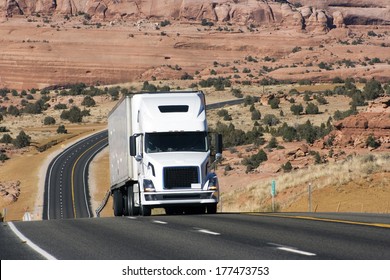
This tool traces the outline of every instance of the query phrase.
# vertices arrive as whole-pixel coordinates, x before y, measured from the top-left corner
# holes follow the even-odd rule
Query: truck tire
[[[216,214],[217,212],[217,204],[211,204],[207,205],[207,214]]]
[[[127,189],[127,195],[125,201],[125,205],[126,215],[131,216],[135,216],[139,215],[139,208],[134,206],[134,197],[133,186],[129,186]]]
[[[123,197],[120,189],[115,189],[113,193],[113,200],[114,216],[122,216],[123,214]]]

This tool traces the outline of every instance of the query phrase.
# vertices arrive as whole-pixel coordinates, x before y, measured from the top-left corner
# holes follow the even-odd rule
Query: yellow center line
[[[339,223],[355,225],[360,225],[376,227],[385,228],[390,228],[390,224],[376,223],[359,222],[346,220],[333,219],[325,218],[321,218],[306,216],[293,215],[273,214],[253,213],[247,213],[245,214],[257,216],[276,217],[307,220],[320,221],[326,222]]]
[[[74,174],[75,168],[78,162],[86,153],[92,149],[97,145],[102,142],[107,140],[108,138],[109,137],[105,137],[105,138],[99,141],[90,147],[86,150],[78,157],[73,165],[71,175],[71,186],[72,202],[73,206],[74,218],[77,218],[76,211],[74,195]]]

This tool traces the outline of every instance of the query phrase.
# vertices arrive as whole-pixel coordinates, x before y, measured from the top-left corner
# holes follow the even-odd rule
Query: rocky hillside
[[[277,24],[313,31],[324,31],[347,24],[390,24],[390,5],[388,0],[369,1],[365,0],[326,0],[320,1],[298,0],[278,0],[274,1],[269,0],[186,0],[57,0],[0,0],[0,9],[2,16],[28,15],[36,13],[48,13],[68,15],[74,15],[80,13],[87,13],[96,20],[130,19],[137,20],[145,18],[165,19],[172,19],[184,21],[198,21],[204,19],[216,22],[229,22],[243,25],[254,24],[260,25]]]

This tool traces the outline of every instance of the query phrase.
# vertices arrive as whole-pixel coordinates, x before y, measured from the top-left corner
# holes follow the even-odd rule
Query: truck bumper
[[[146,192],[141,195],[143,205],[156,206],[179,205],[189,205],[210,204],[214,204],[219,202],[219,195],[217,191],[196,191],[176,192],[167,192]]]

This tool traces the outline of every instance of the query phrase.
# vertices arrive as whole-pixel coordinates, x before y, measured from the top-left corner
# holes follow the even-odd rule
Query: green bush
[[[295,104],[291,105],[290,109],[293,114],[296,115],[300,115],[303,111],[303,107],[300,103],[299,105],[298,105]]]
[[[88,107],[92,107],[96,105],[96,103],[94,99],[90,96],[85,96],[81,104],[82,105]]]
[[[55,119],[53,117],[49,116],[48,116],[44,118],[44,125],[52,125],[56,123]]]
[[[268,102],[271,107],[271,109],[278,109],[279,107],[280,102],[279,98],[272,98],[274,99],[270,99]]]
[[[9,144],[12,143],[13,139],[9,134],[4,134],[0,140],[1,143]]]
[[[308,104],[305,110],[306,114],[319,114],[319,110],[318,106],[313,103],[308,103]]]
[[[293,168],[290,161],[286,162],[286,163],[282,165],[282,168],[284,172],[290,172]]]
[[[22,130],[19,134],[13,141],[13,145],[17,148],[21,148],[29,146],[31,142],[31,137],[28,135]]]
[[[265,153],[263,149],[260,149],[258,153],[246,158],[241,163],[247,167],[247,170],[245,171],[249,172],[255,169],[263,162],[268,160],[267,154]]]
[[[366,144],[368,147],[377,148],[381,145],[380,144],[371,133],[367,138],[366,140]]]
[[[83,114],[80,109],[76,106],[74,106],[69,110],[65,110],[61,113],[60,118],[66,120],[68,120],[73,123],[78,123],[82,122]]]
[[[67,134],[67,130],[64,125],[59,125],[57,129],[57,133],[60,134]]]
[[[268,114],[264,116],[263,121],[264,124],[270,126],[274,126],[280,123],[279,119],[274,115],[272,114]]]
[[[256,109],[252,111],[251,116],[251,120],[260,120],[261,116],[261,114],[259,110]]]
[[[10,159],[9,158],[6,154],[0,151],[0,161],[3,162],[6,160]],[[0,217],[1,219],[1,214]]]
[[[55,105],[54,106],[55,111],[56,110],[67,109],[67,105],[65,104],[59,103]]]

